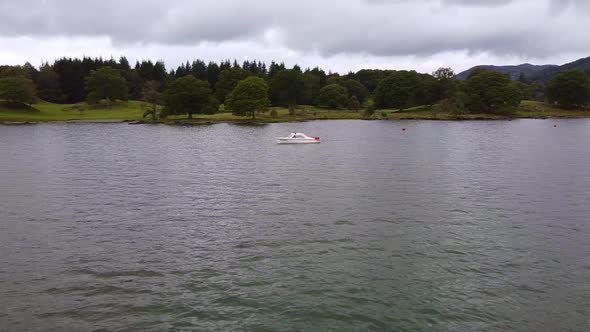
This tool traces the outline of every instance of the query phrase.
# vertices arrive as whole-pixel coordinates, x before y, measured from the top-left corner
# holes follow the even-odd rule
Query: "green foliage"
[[[397,71],[392,73],[386,78],[379,82],[374,94],[376,106],[380,108],[398,108],[402,110],[417,105],[417,100],[422,89],[421,81],[419,75],[414,71]]]
[[[338,73],[334,73],[327,76],[326,85],[336,84],[340,84],[345,78],[340,76]]]
[[[555,103],[565,108],[572,108],[582,106],[588,104],[590,101],[590,79],[585,73],[579,70],[568,70],[560,73],[546,86],[546,95],[550,102]]]
[[[356,96],[353,95],[349,100],[348,105],[348,109],[352,110],[357,111],[361,109],[361,104]]]
[[[339,84],[343,86],[347,91],[349,96],[356,96],[356,97],[360,103],[364,102],[369,95],[369,91],[368,90],[362,83],[357,80],[351,79],[347,79],[346,80],[342,80]]]
[[[87,98],[89,102],[96,102],[102,99],[114,100],[118,99],[123,100],[128,100],[128,89],[126,80],[121,75],[119,71],[110,67],[103,67],[99,69],[91,71],[89,75],[85,78],[86,86]]]
[[[166,116],[176,114],[188,114],[188,118],[191,119],[193,114],[204,113],[206,107],[210,101],[211,91],[208,81],[197,80],[193,75],[188,75],[183,77],[176,79],[170,83],[164,94],[164,113]]]
[[[311,71],[306,71],[303,75],[302,79],[304,87],[304,92],[300,101],[304,104],[313,104],[316,100],[319,94],[321,88],[324,86],[326,78],[325,77],[325,73],[321,72]]]
[[[454,79],[455,75],[454,71],[450,68],[441,67],[431,74],[436,79],[440,81],[449,81]]]
[[[445,97],[445,88],[442,82],[438,80],[434,77],[430,75],[426,74],[420,74],[420,85],[416,92],[414,101],[416,106],[419,105],[432,105],[439,101]]]
[[[38,92],[38,96],[43,100],[51,102],[62,102],[65,97],[61,91],[59,84],[59,78],[58,74],[54,71],[52,67],[45,63],[41,68],[41,69],[38,75],[36,83],[36,87]]]
[[[232,110],[232,114],[240,116],[251,116],[254,120],[256,112],[261,110],[269,106],[270,102],[268,98],[268,92],[269,88],[264,79],[257,77],[248,77],[238,83],[236,87],[227,98],[226,103],[227,107]]]
[[[365,101],[366,102],[362,104],[366,111],[367,110],[375,111],[376,110],[376,106],[373,98],[369,98]]]
[[[28,79],[35,80],[37,73],[36,69],[28,62],[22,66],[18,65],[14,66],[0,65],[0,78],[11,77],[23,77]]]
[[[436,118],[439,112],[448,114],[454,117],[458,117],[462,115],[466,112],[466,105],[468,97],[463,91],[458,91],[450,97],[442,100],[436,105],[433,108],[433,113]]]
[[[455,94],[457,90],[458,83],[455,79],[455,73],[451,68],[447,68],[441,67],[431,74],[434,79],[435,79],[435,83],[427,79],[425,88],[430,96],[430,104],[442,100],[451,98]]]
[[[515,82],[515,86],[519,89],[520,92],[523,100],[531,100],[535,98],[535,93],[537,88],[536,85],[524,82],[519,80]]]
[[[213,95],[211,95],[209,99],[209,101],[205,107],[203,113],[206,114],[214,114],[220,111],[220,104],[217,98]]]
[[[380,81],[387,77],[392,71],[385,70],[367,69],[362,69],[355,74],[356,78],[367,88],[370,93],[373,93],[377,87]]]
[[[161,93],[159,92],[160,82],[151,80],[153,81],[147,81],[144,85],[143,90],[142,88],[144,100],[149,103],[147,106],[143,106],[144,112],[143,116],[144,118],[148,116],[152,117],[152,121],[156,121],[158,118],[158,105],[161,101]]]
[[[31,79],[21,76],[15,77],[8,77],[0,78],[0,100],[4,100],[6,103],[14,105],[25,104],[29,105],[33,103],[35,99],[36,92],[34,84]]]
[[[485,113],[489,112],[493,113],[506,108],[515,107],[519,105],[522,98],[521,93],[516,83],[511,80],[509,76],[495,71],[484,69],[477,69],[471,73],[464,83],[462,87],[463,92],[467,95],[466,110],[472,113]]]
[[[322,88],[317,99],[317,102],[320,107],[333,108],[341,108],[345,107],[348,103],[348,94],[345,88],[338,84],[329,84]]]
[[[232,91],[237,85],[239,81],[246,79],[250,74],[246,71],[238,67],[233,67],[223,70],[219,75],[219,77],[215,86],[215,95],[220,103],[225,103],[226,98]]]
[[[367,108],[363,113],[363,117],[365,118],[369,118],[373,117],[376,111],[374,108]]]
[[[270,92],[271,90],[271,99],[275,104],[282,105],[297,105],[300,99],[303,99],[305,92],[305,85],[303,79],[303,75],[300,71],[293,69],[283,70],[276,73],[271,81]]]

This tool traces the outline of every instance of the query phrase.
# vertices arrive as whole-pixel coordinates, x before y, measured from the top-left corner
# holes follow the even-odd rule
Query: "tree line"
[[[247,60],[240,64],[236,61],[208,62],[197,60],[185,63],[169,71],[163,61],[138,60],[133,67],[125,57],[118,59],[84,58],[61,58],[51,64],[43,63],[38,69],[28,63],[21,66],[0,66],[0,99],[13,104],[21,103],[30,104],[37,98],[55,103],[104,103],[107,108],[113,100],[144,100],[152,105],[145,113],[157,118],[158,104],[164,104],[163,116],[177,114],[215,113],[221,110],[231,111],[238,115],[251,116],[271,105],[293,108],[297,105],[312,105],[317,107],[373,111],[377,109],[406,109],[418,106],[433,105],[445,112],[470,113],[492,113],[513,109],[524,99],[534,99],[539,87],[523,81],[512,81],[509,76],[491,70],[481,69],[473,71],[465,81],[457,81],[451,68],[442,68],[430,74],[401,70],[364,69],[342,75],[325,71],[319,67],[303,69],[296,65],[288,69],[283,63],[254,61]],[[563,72],[543,88],[547,101],[566,107],[578,107],[590,103],[590,84],[587,74],[573,70]]]

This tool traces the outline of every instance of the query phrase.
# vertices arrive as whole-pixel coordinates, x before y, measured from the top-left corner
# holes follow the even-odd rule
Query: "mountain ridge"
[[[474,70],[482,68],[492,70],[506,74],[507,74],[514,80],[524,79],[525,81],[536,82],[543,84],[550,80],[561,71],[572,69],[580,69],[590,76],[590,57],[586,57],[561,65],[554,65],[550,64],[544,65],[535,65],[528,63],[517,65],[507,65],[503,66],[491,65],[479,65],[471,68],[456,75],[457,79],[462,80],[466,79]]]

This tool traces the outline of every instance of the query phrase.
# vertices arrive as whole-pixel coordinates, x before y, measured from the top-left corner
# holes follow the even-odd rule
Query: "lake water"
[[[324,121],[259,126],[217,125],[187,127],[114,124],[48,124],[29,126],[0,126],[0,331],[43,331],[284,330],[307,331],[331,330],[452,331],[590,331],[590,120],[518,120],[454,122]],[[277,145],[274,138],[295,130],[323,137],[320,145]]]

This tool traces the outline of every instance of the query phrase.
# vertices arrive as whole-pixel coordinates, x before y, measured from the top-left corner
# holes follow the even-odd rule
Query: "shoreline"
[[[509,117],[490,114],[454,117],[436,117],[428,116],[389,118],[330,118],[282,119],[273,120],[261,119],[202,119],[196,118],[191,120],[187,119],[179,119],[163,121],[148,121],[128,119],[98,119],[94,120],[86,119],[58,120],[4,121],[0,119],[0,125],[5,126],[15,126],[45,124],[53,123],[60,124],[115,124],[142,125],[170,125],[174,126],[207,125],[226,123],[232,124],[251,125],[261,125],[277,123],[288,123],[318,121],[352,120],[369,121],[448,121],[452,122],[471,121],[509,121],[522,119],[541,120],[547,120],[586,119],[590,119],[590,113],[586,116],[521,116]]]
[[[35,105],[35,111],[26,111],[4,108],[0,108],[0,125],[28,125],[42,123],[94,123],[98,124],[111,123],[146,124],[191,125],[201,125],[221,123],[226,123],[250,125],[260,125],[270,123],[281,123],[300,122],[320,120],[385,120],[392,121],[415,120],[442,121],[498,120],[530,119],[569,119],[590,118],[590,108],[566,109],[561,109],[549,104],[533,101],[523,101],[520,106],[508,113],[501,114],[487,113],[453,113],[438,111],[434,106],[423,106],[404,110],[392,109],[377,110],[371,114],[367,114],[363,111],[353,111],[345,109],[327,109],[301,105],[294,112],[282,107],[271,107],[268,111],[257,114],[255,119],[236,116],[228,112],[224,112],[207,115],[199,114],[194,114],[193,119],[188,119],[186,115],[180,116],[175,116],[155,121],[143,118],[142,106],[141,102],[135,101],[119,102],[109,109],[91,109],[72,111],[71,105],[53,104],[44,102]]]

